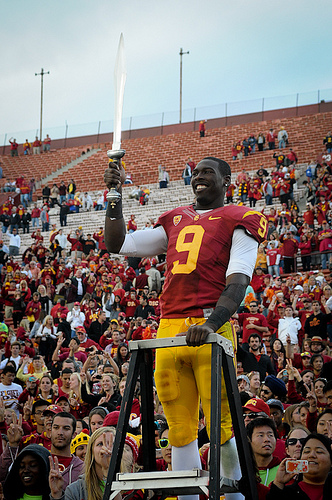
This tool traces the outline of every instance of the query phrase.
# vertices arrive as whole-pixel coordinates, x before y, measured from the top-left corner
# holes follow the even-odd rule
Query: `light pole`
[[[179,52],[180,58],[180,106],[179,119],[179,123],[183,122],[182,121],[182,56],[185,54],[189,54],[189,51],[185,52],[184,53],[182,48],[180,48],[180,54]]]
[[[40,118],[40,141],[42,141],[42,122],[43,104],[43,79],[44,75],[49,74],[51,73],[49,71],[44,73],[44,70],[45,69],[41,68],[41,73],[35,73],[35,76],[41,76],[41,99]]]

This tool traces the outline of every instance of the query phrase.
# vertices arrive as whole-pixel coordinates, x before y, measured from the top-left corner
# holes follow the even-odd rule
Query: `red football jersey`
[[[204,214],[198,214],[192,206],[178,208],[165,213],[158,218],[157,225],[163,225],[168,237],[167,264],[167,269],[163,293],[160,299],[161,309],[161,317],[166,318],[191,317],[204,317],[203,309],[214,308],[226,284],[226,271],[228,266],[233,233],[236,228],[243,228],[259,242],[264,241],[267,233],[267,218],[259,212],[240,206],[229,205],[205,212]]]

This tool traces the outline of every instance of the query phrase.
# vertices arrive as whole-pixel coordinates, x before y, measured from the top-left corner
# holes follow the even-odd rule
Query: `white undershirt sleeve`
[[[123,255],[134,257],[151,257],[157,255],[162,254],[167,252],[168,242],[167,234],[162,226],[159,226],[151,230],[139,230],[129,234],[126,234],[124,242],[119,253]]]
[[[254,269],[257,257],[258,242],[252,237],[247,234],[244,230],[239,228],[234,231],[232,239],[232,244],[230,254],[230,258],[226,274],[226,278],[232,274],[237,273],[241,273],[247,275],[251,279]]]

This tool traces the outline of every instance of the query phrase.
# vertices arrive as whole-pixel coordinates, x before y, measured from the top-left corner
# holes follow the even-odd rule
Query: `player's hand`
[[[176,335],[179,336],[186,336],[186,341],[188,346],[198,346],[204,344],[207,337],[210,333],[215,333],[213,329],[209,327],[204,324],[200,325],[192,325],[188,328],[187,332],[183,332]]]
[[[115,185],[119,187],[123,184],[126,178],[125,169],[121,166],[123,165],[118,165],[114,162],[110,162],[109,167],[105,170],[104,177],[104,181],[107,187],[110,188],[110,187]]]

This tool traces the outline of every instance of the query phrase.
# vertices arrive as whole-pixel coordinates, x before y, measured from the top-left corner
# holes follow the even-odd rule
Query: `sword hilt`
[[[109,159],[109,165],[114,163],[118,166],[120,167],[121,165],[121,160],[125,153],[125,149],[119,149],[117,150],[109,150],[107,151],[107,155]],[[113,209],[114,207],[122,197],[121,193],[118,192],[116,184],[112,185],[114,186],[111,186],[109,191],[106,197],[107,200],[111,205]]]

